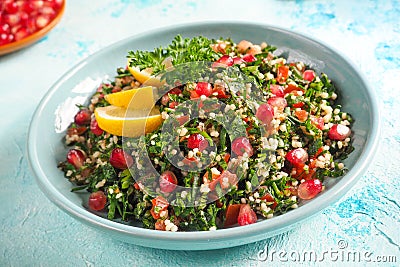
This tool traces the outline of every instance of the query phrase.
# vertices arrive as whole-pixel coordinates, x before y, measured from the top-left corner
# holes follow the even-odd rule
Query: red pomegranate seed
[[[241,226],[252,224],[256,222],[257,222],[257,216],[255,212],[251,208],[249,204],[242,204],[242,207],[241,205],[239,213],[238,218],[238,224]]]
[[[253,154],[253,147],[252,147],[248,138],[244,137],[238,137],[233,141],[231,146],[234,153],[239,156],[243,156],[245,152],[246,154],[247,152],[248,157],[251,157]]]
[[[314,198],[315,196],[321,192],[322,188],[322,184],[320,180],[318,179],[310,179],[312,180],[308,180],[300,184],[297,191],[298,191],[298,196],[302,199],[306,200]]]
[[[308,153],[302,148],[297,148],[290,151],[286,154],[286,158],[294,167],[298,168],[302,168],[307,161],[308,159]]]
[[[284,91],[283,87],[280,85],[275,84],[271,84],[270,87],[271,93],[278,97],[284,97],[285,94]]]
[[[8,1],[3,4],[4,6],[4,11],[9,14],[13,14],[17,13],[18,9],[18,4],[16,2],[12,1]]]
[[[245,62],[246,61],[239,57],[234,57],[233,59],[233,63],[234,65],[239,64],[239,65]]]
[[[36,19],[36,26],[40,29],[45,27],[50,22],[50,18],[46,15],[39,15]]]
[[[112,166],[118,169],[124,170],[132,166],[134,162],[132,156],[125,152],[123,149],[119,148],[114,148],[111,153],[110,156],[109,161]]]
[[[207,148],[209,144],[208,142],[203,135],[202,135],[198,133],[194,134],[191,134],[188,139],[187,146],[190,149],[194,149],[196,148],[200,150],[198,151],[202,151]]]
[[[98,124],[96,119],[94,118],[91,120],[90,127],[91,132],[92,132],[97,136],[98,136],[102,135],[104,131],[102,130]]]
[[[345,139],[351,135],[351,131],[350,128],[344,125],[340,124],[334,124],[330,129],[328,133],[328,137],[332,140],[341,141]]]
[[[28,31],[24,28],[20,28],[15,34],[14,36],[16,41],[23,39],[29,35]]]
[[[4,23],[4,25],[3,23],[0,27],[0,34],[5,34],[3,33],[8,34],[11,32],[11,28],[9,24]]]
[[[308,70],[304,71],[303,75],[303,79],[307,81],[311,81],[310,82],[314,80],[315,76],[316,76],[314,71],[312,70]]]
[[[170,193],[175,190],[176,187],[178,182],[176,177],[174,173],[171,171],[164,171],[159,178],[159,182],[160,190],[165,193]]]
[[[242,57],[242,58],[245,62],[250,63],[256,61],[256,57],[254,55],[250,54],[247,54]]]
[[[287,105],[287,102],[285,98],[276,96],[274,97],[272,97],[268,99],[268,104],[269,104],[274,107],[276,107],[283,110]]]
[[[207,97],[211,95],[213,90],[211,84],[206,82],[198,82],[196,86],[195,91],[199,96],[204,95]]]
[[[84,108],[84,109],[79,110],[77,114],[76,114],[74,118],[74,122],[78,125],[86,125],[90,123],[91,121],[91,113],[88,109]]]
[[[269,104],[265,103],[260,105],[256,112],[256,116],[262,123],[266,125],[270,124],[274,116],[274,112],[273,107]]]
[[[98,191],[91,193],[89,197],[88,204],[90,209],[95,211],[99,211],[104,209],[107,202],[107,198],[104,192],[102,191]]]
[[[216,61],[213,65],[213,67],[228,67],[233,65],[234,63],[233,57],[232,59],[231,57],[227,55],[223,55],[221,58]]]
[[[79,169],[83,166],[85,159],[86,158],[84,152],[78,149],[71,149],[67,154],[67,161],[75,167],[75,169]]]

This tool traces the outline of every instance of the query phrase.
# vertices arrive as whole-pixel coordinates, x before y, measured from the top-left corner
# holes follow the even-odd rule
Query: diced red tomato
[[[304,92],[304,90],[297,86],[291,83],[289,83],[284,90],[284,92],[285,94],[290,93],[294,91],[300,91]]]
[[[295,112],[295,116],[302,122],[306,121],[308,117],[308,112],[304,110],[296,110]]]
[[[242,58],[245,62],[250,63],[256,61],[256,57],[254,55],[250,54],[247,54],[242,57]]]
[[[294,108],[301,108],[305,105],[304,102],[298,102],[296,103],[295,103],[291,106]]]
[[[224,224],[224,227],[228,227],[236,224],[237,222],[238,224],[238,218],[240,209],[243,204],[232,204],[228,206],[226,212]]]
[[[318,129],[323,130],[324,128],[324,119],[321,117],[311,116],[310,119],[313,125],[315,125]]]
[[[166,211],[168,208],[169,204],[167,200],[161,196],[157,196],[156,198],[152,199],[152,207],[150,211],[150,212],[154,219],[158,219],[160,218],[160,214],[162,211]]]
[[[275,208],[277,205],[277,203],[273,196],[270,193],[266,192],[265,193],[261,198],[261,200],[266,200],[268,202],[272,203],[270,207],[271,209],[275,209]]]
[[[282,65],[278,67],[277,74],[277,79],[278,83],[282,84],[285,83],[288,77],[289,73],[289,67],[284,65]]]

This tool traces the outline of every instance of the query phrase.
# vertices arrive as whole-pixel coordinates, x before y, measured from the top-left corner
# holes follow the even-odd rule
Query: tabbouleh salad
[[[209,39],[201,36],[184,39],[178,34],[170,45],[149,51],[129,51],[128,56],[128,66],[117,68],[115,79],[103,82],[92,96],[88,105],[81,105],[66,133],[65,144],[69,149],[65,161],[59,163],[59,167],[74,186],[73,191],[86,190],[91,193],[86,205],[90,210],[104,214],[111,220],[121,220],[127,223],[140,223],[146,228],[167,231],[195,231],[212,230],[255,223],[263,218],[268,219],[296,208],[303,201],[313,198],[324,190],[324,177],[342,177],[346,171],[343,161],[353,149],[351,128],[352,117],[341,109],[336,89],[326,74],[316,72],[302,62],[289,62],[284,58],[273,54],[276,48],[266,43],[254,44],[246,40],[236,43],[230,39]],[[155,105],[164,121],[174,117],[178,122],[171,135],[177,137],[178,150],[165,143],[162,125],[143,135],[126,139],[121,136],[111,134],[100,127],[95,115],[96,108],[111,106],[106,100],[108,95],[140,88],[142,84],[131,71],[131,67],[157,75],[168,69],[191,62],[212,62],[208,74],[216,70],[234,70],[247,78],[243,91],[232,90],[221,78],[201,77],[191,82],[181,83],[173,81],[174,86],[162,93]],[[201,103],[195,108],[201,111],[202,101],[213,100],[218,105],[194,118],[178,115],[177,109],[186,102]],[[217,119],[225,114],[234,114],[245,130],[240,134],[230,134]],[[142,160],[142,153],[147,154],[152,166],[159,174],[150,176]],[[182,158],[174,165],[166,155],[178,155]],[[246,93],[258,89],[257,98],[247,97]],[[179,188],[198,188],[197,192],[179,191]],[[198,171],[192,171],[184,166],[194,165],[201,167]],[[194,200],[196,205],[185,205]],[[206,166],[202,166],[204,159],[208,160]]]

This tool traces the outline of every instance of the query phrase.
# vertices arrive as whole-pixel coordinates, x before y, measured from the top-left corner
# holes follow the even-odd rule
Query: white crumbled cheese
[[[152,141],[150,142],[153,147],[155,144],[156,144],[154,140],[150,140]]]
[[[200,98],[200,99],[204,101],[208,98],[204,95],[201,95]]]
[[[215,159],[215,160],[219,162],[220,160],[221,162],[221,158],[222,159],[220,155],[217,155]]]
[[[329,94],[327,92],[323,92],[322,94],[321,92],[321,97],[325,99],[329,98]]]
[[[253,196],[249,196],[249,201],[254,202],[254,197]]]
[[[271,213],[267,215],[266,218],[269,219],[273,218],[273,214]]]
[[[216,226],[213,226],[209,228],[209,231],[213,231],[217,230]]]
[[[280,124],[279,128],[282,132],[286,132],[287,131],[286,124]]]
[[[344,164],[342,163],[338,163],[338,167],[339,169],[343,169],[344,168]]]
[[[292,210],[293,209],[297,209],[298,208],[298,204],[294,203],[296,204],[291,205]]]
[[[217,115],[213,112],[210,112],[209,115],[210,118],[215,118],[216,116]]]
[[[339,114],[340,112],[340,110],[336,108],[335,108],[333,112],[335,115]]]
[[[69,169],[66,173],[67,178],[68,177],[72,175],[72,171],[70,170]]]
[[[191,149],[188,153],[188,157],[189,159],[194,157],[194,153]]]
[[[246,204],[247,202],[245,198],[241,198],[241,202],[242,204]]]
[[[119,193],[115,196],[117,198],[115,199],[120,199],[123,195],[121,192]]]
[[[256,198],[259,198],[259,194],[260,193],[256,192],[252,195]]]
[[[334,100],[337,98],[337,94],[336,93],[332,93],[331,99]]]
[[[171,152],[171,155],[176,155],[177,154],[177,150],[175,149],[174,148]]]

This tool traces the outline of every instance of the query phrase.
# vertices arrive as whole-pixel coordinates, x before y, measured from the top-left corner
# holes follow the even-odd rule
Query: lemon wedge
[[[95,116],[99,127],[105,131],[114,135],[129,137],[137,137],[153,131],[157,129],[161,125],[163,121],[162,117],[158,110],[156,109],[151,110],[150,112],[142,110],[132,110],[114,106],[107,106],[105,107],[99,107],[95,109]]]
[[[156,77],[151,75],[151,69],[145,69],[141,71],[140,70],[140,69],[134,66],[130,66],[130,62],[128,59],[128,63],[127,65],[130,72],[134,77],[134,78],[142,84],[151,86],[158,87],[162,86],[164,83],[164,81],[160,81],[160,79]]]
[[[155,103],[153,94],[153,90],[152,86],[148,86],[140,88],[127,90],[109,94],[105,95],[105,100],[109,103],[114,106],[120,107],[128,109],[141,110],[151,110],[154,106]]]

